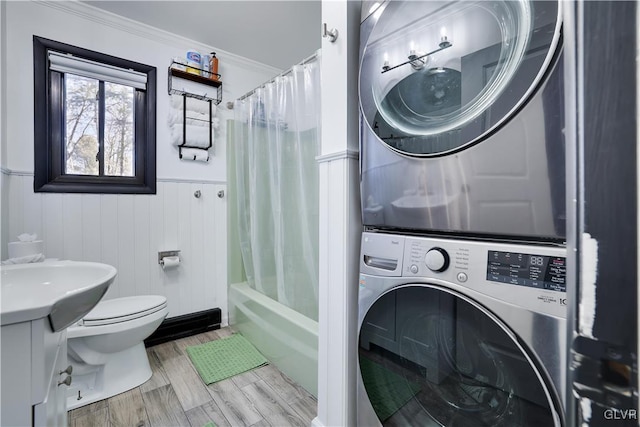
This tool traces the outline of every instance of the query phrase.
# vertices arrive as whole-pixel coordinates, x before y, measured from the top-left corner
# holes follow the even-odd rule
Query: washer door
[[[481,0],[453,2],[423,1],[389,1],[368,19],[378,19],[366,40],[360,68],[360,103],[365,122],[376,136],[391,149],[413,156],[432,156],[459,149],[480,140],[511,117],[535,90],[552,60],[559,40],[560,26],[558,2],[552,1],[507,0],[500,1]]]
[[[364,317],[359,338],[359,365],[363,385],[374,411],[383,426],[408,425],[460,427],[464,426],[517,427],[561,426],[561,422],[546,381],[530,356],[511,331],[486,309],[460,294],[433,285],[408,285],[393,289],[376,300]]]

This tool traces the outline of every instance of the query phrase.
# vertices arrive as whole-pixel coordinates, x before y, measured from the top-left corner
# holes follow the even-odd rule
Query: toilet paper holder
[[[168,257],[172,257],[176,256],[180,258],[180,250],[172,250],[168,251],[159,251],[158,254],[158,264],[163,265],[164,263],[163,258]]]

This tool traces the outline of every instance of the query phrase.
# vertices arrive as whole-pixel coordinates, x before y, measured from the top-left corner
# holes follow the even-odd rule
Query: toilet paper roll
[[[170,257],[166,257],[162,258],[162,268],[165,269],[171,269],[176,268],[180,265],[180,260],[178,256],[168,256]]]

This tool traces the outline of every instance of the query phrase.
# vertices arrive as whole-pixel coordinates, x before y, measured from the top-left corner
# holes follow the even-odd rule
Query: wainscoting
[[[226,197],[217,197],[220,191],[226,192],[226,183],[167,180],[158,180],[157,195],[46,194],[33,192],[33,175],[28,173],[11,172],[2,176],[8,183],[8,202],[2,214],[8,216],[5,239],[13,242],[20,233],[36,233],[44,241],[46,258],[102,262],[115,266],[119,273],[106,295],[107,299],[119,297],[149,294],[165,295],[168,299],[169,317],[181,315],[218,307],[222,309],[222,324],[227,325],[226,220]],[[177,269],[163,270],[158,263],[158,251],[180,249],[182,262]],[[193,195],[198,189],[202,193],[199,199]]]

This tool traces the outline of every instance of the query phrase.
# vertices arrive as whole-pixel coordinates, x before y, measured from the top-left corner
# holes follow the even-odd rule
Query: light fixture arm
[[[384,66],[381,73],[385,73],[394,69],[398,68],[407,64],[413,63],[417,61],[421,61],[424,58],[428,57],[428,56],[436,53],[446,49],[452,46],[452,43],[448,42],[449,41],[444,41],[439,44],[439,48],[428,53],[412,58],[411,57],[406,61],[397,65],[390,67]]]

